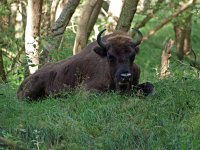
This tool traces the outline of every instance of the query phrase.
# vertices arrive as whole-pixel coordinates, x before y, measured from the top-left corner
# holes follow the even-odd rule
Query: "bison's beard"
[[[131,89],[131,83],[129,82],[125,83],[119,82],[114,86],[116,86],[116,90],[121,92],[128,91]]]

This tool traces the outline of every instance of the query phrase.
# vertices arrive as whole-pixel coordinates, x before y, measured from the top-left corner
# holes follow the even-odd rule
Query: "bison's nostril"
[[[121,74],[120,75],[120,76],[123,81],[128,80],[131,78],[131,73],[123,73]]]

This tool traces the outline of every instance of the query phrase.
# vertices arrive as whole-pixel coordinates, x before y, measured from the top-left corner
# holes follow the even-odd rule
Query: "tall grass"
[[[88,92],[83,90],[75,93],[64,95],[67,97],[57,98],[49,98],[43,101],[35,103],[30,103],[16,100],[14,93],[6,84],[0,89],[7,89],[1,91],[0,112],[0,118],[1,135],[13,141],[21,143],[27,147],[31,148],[50,149],[126,149],[196,149],[200,148],[199,140],[200,136],[199,132],[200,125],[198,120],[200,119],[200,104],[199,87],[200,81],[196,79],[175,79],[163,80],[155,84],[158,93],[154,96],[142,98],[119,95],[116,93],[105,93],[101,94]]]

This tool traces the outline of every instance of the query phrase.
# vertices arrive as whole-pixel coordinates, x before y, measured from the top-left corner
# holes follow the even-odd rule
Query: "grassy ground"
[[[140,149],[200,149],[200,125],[199,121],[200,117],[200,112],[199,79],[184,78],[180,79],[174,78],[169,79],[160,81],[155,84],[157,90],[157,94],[151,97],[143,98],[122,96],[115,93],[107,93],[101,94],[88,92],[83,90],[79,90],[70,94],[65,94],[66,98],[48,98],[47,100],[35,103],[30,103],[16,100],[15,95],[15,90],[11,90],[8,84],[1,86],[0,105],[0,134],[4,137],[30,148],[41,149],[102,149],[131,149],[135,148]]]
[[[49,98],[41,102],[31,103],[17,100],[15,95],[16,89],[10,84],[0,85],[0,136],[29,149],[88,149],[148,149],[152,150],[157,149],[200,149],[200,94],[200,87],[199,72],[185,63],[178,63],[173,48],[173,55],[171,59],[170,69],[171,73],[168,79],[159,80],[160,58],[162,50],[166,41],[174,33],[169,33],[171,26],[169,25],[155,36],[141,46],[141,51],[137,58],[136,62],[141,65],[142,72],[141,77],[141,82],[148,80],[155,83],[156,91],[156,95],[148,97],[142,97],[119,95],[113,92],[103,93],[92,93],[81,89],[65,95],[61,98]],[[0,142],[0,150],[9,148]],[[193,43],[194,50],[200,47],[199,43]],[[198,41],[199,36],[194,39]]]

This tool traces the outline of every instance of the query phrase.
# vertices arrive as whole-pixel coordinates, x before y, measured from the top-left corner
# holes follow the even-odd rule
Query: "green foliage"
[[[56,62],[60,60],[65,59],[72,56],[73,52],[72,53],[73,47],[73,46],[75,38],[75,33],[74,33],[69,29],[67,29],[65,33],[64,33],[62,45],[59,47],[62,47],[58,50],[54,50],[50,52],[50,56],[52,60],[52,62]]]
[[[6,16],[10,13],[8,7],[5,5],[1,4],[0,7],[0,16]]]
[[[6,72],[8,80],[8,81],[12,81],[12,84],[14,84],[18,85],[21,80],[23,77],[25,69],[24,67],[25,61],[24,57],[23,56],[20,60],[16,59],[18,54],[19,53],[23,53],[19,51],[25,51],[24,48],[24,43],[23,39],[16,39],[14,35],[13,37],[14,29],[11,27],[7,27],[2,33],[1,31],[0,48],[6,49],[5,50],[8,52],[4,53],[4,55],[3,60],[4,58],[4,65]]]

